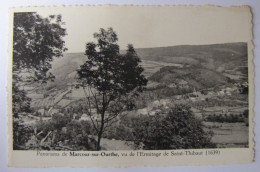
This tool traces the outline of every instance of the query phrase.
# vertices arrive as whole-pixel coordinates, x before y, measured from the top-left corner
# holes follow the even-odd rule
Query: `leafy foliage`
[[[206,121],[215,122],[219,122],[224,123],[222,122],[233,123],[242,122],[246,122],[246,120],[248,120],[245,114],[245,112],[242,116],[242,114],[238,115],[228,114],[230,115],[225,114],[221,114],[217,115],[216,114],[210,115],[206,118]]]
[[[53,59],[53,57],[61,57],[63,52],[67,50],[65,47],[65,43],[62,38],[66,35],[66,30],[62,27],[63,24],[61,15],[52,15],[46,18],[42,18],[41,16],[36,13],[27,12],[25,13],[14,13],[14,20],[13,43],[13,71],[17,71],[20,72],[25,69],[30,71],[34,73],[34,79],[37,80],[46,79],[47,72],[51,67],[50,63]]]
[[[180,94],[186,93],[189,91],[195,89],[193,88],[200,89],[204,89],[213,87],[217,88],[222,85],[228,85],[229,83],[233,81],[227,77],[225,77],[222,73],[197,65],[198,66],[181,67],[183,68],[172,66],[168,66],[161,68],[159,72],[154,73],[150,78],[149,76],[149,80],[157,82],[161,84],[163,84],[168,85],[173,83],[177,86],[174,88],[176,93]],[[180,81],[184,81],[187,83],[185,84],[180,84]],[[178,90],[181,90],[179,93],[178,92]]]
[[[210,142],[211,138],[211,134],[207,133],[203,130],[201,121],[197,119],[191,111],[190,108],[184,105],[177,105],[171,109],[169,113],[165,115],[159,114],[152,116],[147,116],[139,119],[134,123],[134,135],[136,139],[136,143],[139,144],[144,143],[144,149],[179,149],[202,148],[210,148],[216,146]]]
[[[88,134],[90,134],[91,126],[89,122],[85,121],[81,121],[73,120],[71,115],[67,113],[64,113],[64,115],[59,114],[55,114],[52,119],[53,120],[47,121],[39,121],[36,125],[37,133],[41,133],[37,138],[38,140],[42,140],[49,133],[53,133],[48,137],[51,137],[53,141],[53,144],[45,145],[46,146],[50,148],[48,149],[52,149],[56,150],[60,148],[60,144],[69,148],[73,150],[93,150],[95,142],[94,144],[93,142],[91,146],[91,142],[88,137]],[[38,147],[38,149],[44,149],[44,147]]]
[[[18,150],[27,149],[24,146],[27,141],[29,140],[32,135],[33,131],[32,127],[26,126],[19,124],[22,122],[17,119],[14,119],[13,124],[13,148],[14,150]]]
[[[13,122],[13,128],[14,148],[16,148],[20,145],[24,145],[26,141],[28,141],[32,129],[28,129],[28,127],[21,123],[21,115],[31,112],[30,103],[31,99],[27,97],[27,92],[22,88],[25,86],[32,86],[32,84],[36,82],[45,83],[49,80],[53,80],[55,77],[47,71],[51,68],[51,62],[54,56],[57,57],[61,57],[63,52],[67,50],[63,38],[66,34],[66,30],[62,26],[64,25],[61,15],[52,15],[46,18],[43,18],[35,12],[25,12],[23,13],[14,13],[13,42],[13,65],[12,98]]]
[[[26,92],[22,90],[20,90],[16,84],[13,84],[13,89],[12,96],[13,106],[12,105],[13,116],[16,118],[20,117],[19,116],[19,114],[23,113],[27,113],[31,112],[30,105],[30,103],[31,99],[26,96]]]
[[[87,55],[88,59],[81,67],[78,71],[79,77],[82,80],[84,80],[84,84],[86,84],[95,88],[102,94],[104,93],[109,96],[112,100],[118,98],[116,97],[120,95],[124,95],[128,93],[137,87],[141,90],[147,81],[142,74],[143,68],[137,64],[141,62],[134,49],[132,45],[128,45],[127,53],[124,55],[119,54],[119,47],[116,43],[118,39],[116,34],[111,27],[108,30],[100,29],[100,33],[95,33],[93,37],[97,39],[98,43],[87,43],[86,48],[85,54]]]
[[[117,35],[112,28],[105,29],[101,28],[99,33],[94,33],[94,38],[97,38],[97,43],[91,42],[86,44],[86,49],[85,53],[88,58],[86,62],[82,65],[78,71],[79,78],[82,85],[92,96],[87,98],[89,112],[87,113],[90,117],[97,134],[98,134],[98,145],[97,149],[100,149],[100,140],[105,128],[109,126],[109,122],[116,118],[123,110],[130,110],[133,106],[131,99],[132,96],[138,95],[137,93],[142,91],[147,82],[146,78],[142,75],[143,69],[139,64],[141,62],[132,45],[128,45],[126,54],[119,54],[119,47],[117,43],[118,39]],[[94,107],[96,110],[96,115],[98,115],[100,120],[95,123],[93,119],[93,112],[90,111]]]

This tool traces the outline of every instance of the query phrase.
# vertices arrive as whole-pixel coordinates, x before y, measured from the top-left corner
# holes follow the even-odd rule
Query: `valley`
[[[195,116],[203,122],[204,130],[211,133],[213,137],[211,141],[221,148],[230,147],[248,147],[248,89],[247,46],[245,43],[227,43],[229,44],[201,45],[194,45],[141,49],[135,49],[142,61],[140,65],[144,68],[143,75],[148,79],[148,83],[144,91],[135,100],[135,109],[131,111],[126,111],[120,116],[110,128],[116,128],[122,130],[127,133],[131,133],[131,118],[137,118],[141,116],[153,116],[157,114],[166,115],[171,107],[178,104],[184,104],[190,107]],[[69,113],[73,116],[73,120],[82,122],[86,121],[91,123],[91,119],[86,114],[84,110],[86,97],[91,97],[91,94],[78,85],[77,73],[76,71],[87,58],[83,53],[66,54],[62,59],[55,59],[53,62],[53,67],[50,72],[54,74],[56,78],[55,82],[50,82],[28,95],[32,100],[31,105],[35,112],[24,118],[24,125],[33,126],[41,120],[52,120],[54,114],[59,114],[63,117],[65,111]],[[114,129],[110,129],[112,130],[105,133],[102,145],[104,149],[114,150],[117,144],[107,144],[111,147],[106,147],[106,142],[114,142],[118,141],[121,149],[130,149],[123,144],[131,140],[131,134],[125,139],[121,136],[115,137],[113,134]]]

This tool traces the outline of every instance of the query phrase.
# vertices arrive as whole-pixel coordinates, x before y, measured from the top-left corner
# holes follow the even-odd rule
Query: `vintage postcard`
[[[98,6],[24,7],[10,9],[8,81],[7,89],[8,95],[8,134],[9,138],[8,167],[111,167],[197,165],[217,165],[249,163],[254,161],[253,119],[254,115],[254,76],[252,30],[252,15],[249,6],[226,7],[206,6],[125,6],[104,5]]]

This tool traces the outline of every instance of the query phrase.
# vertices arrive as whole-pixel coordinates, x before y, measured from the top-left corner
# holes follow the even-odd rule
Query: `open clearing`
[[[209,122],[204,122],[204,124],[206,128],[205,130],[209,131],[209,130],[213,131],[214,135],[213,134],[212,142],[218,144],[247,144],[248,142],[248,126],[245,125],[245,123],[227,123]]]

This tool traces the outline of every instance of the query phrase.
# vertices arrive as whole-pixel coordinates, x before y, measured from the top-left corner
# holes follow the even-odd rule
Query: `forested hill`
[[[157,48],[141,49],[137,49],[137,52],[142,59],[156,61],[162,61],[164,62],[182,64],[182,67],[172,66],[167,66],[162,68],[151,76],[149,78],[150,81],[156,82],[162,84],[168,85],[170,84],[186,86],[190,88],[203,89],[221,86],[222,85],[228,85],[235,82],[246,82],[248,77],[247,76],[248,69],[247,64],[247,43],[228,43],[226,44],[202,45],[188,45],[168,47]],[[188,83],[186,84],[179,84],[181,83]]]
[[[221,72],[225,70],[232,70],[238,66],[243,66],[247,65],[247,43],[227,43],[223,44],[201,45],[188,45],[172,46],[166,47],[150,48],[146,48],[136,49],[137,54],[141,57],[141,59],[154,61],[158,61],[170,63],[186,64],[193,65],[199,64],[207,68],[219,71]],[[243,73],[245,74],[247,70],[244,68]]]
[[[147,79],[151,81],[170,86],[171,85],[179,86],[178,87],[179,89],[186,88],[195,88],[199,90],[202,89],[212,88],[216,88],[223,85],[227,85],[231,83],[232,83],[233,80],[216,71],[209,69],[197,66],[185,66],[181,68],[179,67],[171,66],[167,66],[162,68]]]

